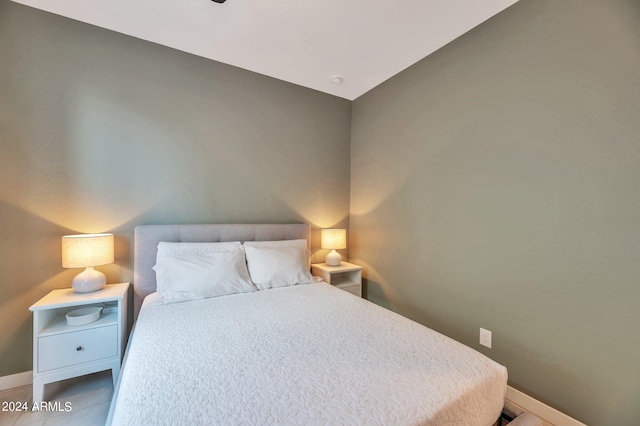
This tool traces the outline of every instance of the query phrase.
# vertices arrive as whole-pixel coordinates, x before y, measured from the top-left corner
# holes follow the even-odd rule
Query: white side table
[[[33,370],[33,402],[38,404],[43,400],[45,384],[74,377],[111,369],[114,386],[118,379],[126,335],[127,319],[127,300],[129,283],[107,284],[103,289],[90,293],[75,293],[71,288],[52,291],[29,308],[33,313],[34,337]],[[91,306],[103,307],[102,314],[97,321],[81,326],[67,326],[65,314],[73,310]]]
[[[320,277],[326,282],[360,297],[362,297],[362,266],[357,265],[346,262],[343,261],[340,266],[329,266],[325,263],[312,264],[312,274]]]

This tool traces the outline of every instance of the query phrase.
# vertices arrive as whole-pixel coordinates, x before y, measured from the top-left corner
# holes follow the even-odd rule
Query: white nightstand
[[[71,288],[52,291],[29,308],[33,313],[34,336],[33,371],[33,403],[41,403],[46,384],[74,377],[111,369],[114,386],[119,375],[121,361],[125,344],[127,321],[127,300],[129,283],[107,284],[103,289],[90,293],[75,293]],[[81,326],[67,326],[65,314],[75,309],[90,306],[100,306],[104,308],[100,317],[97,321]]]
[[[362,297],[362,266],[360,266],[343,261],[340,266],[329,266],[325,263],[312,264],[312,274],[320,277],[326,282],[360,297]]]

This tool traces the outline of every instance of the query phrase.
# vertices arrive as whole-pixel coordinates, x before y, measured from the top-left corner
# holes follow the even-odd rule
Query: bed
[[[309,226],[298,224],[280,225],[198,225],[138,226],[135,232],[134,269],[134,315],[136,319],[107,422],[114,425],[160,425],[331,424],[492,425],[499,417],[504,403],[507,375],[505,368],[472,349],[410,320],[323,282],[295,285],[170,304],[158,304],[154,267],[159,242],[189,242],[309,240]]]

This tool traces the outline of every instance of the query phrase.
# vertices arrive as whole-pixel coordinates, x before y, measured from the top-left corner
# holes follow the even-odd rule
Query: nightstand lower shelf
[[[321,277],[326,282],[336,287],[349,292],[359,297],[362,297],[362,267],[357,265],[346,262],[342,262],[341,266],[330,266],[325,263],[312,264],[312,271],[313,275]]]

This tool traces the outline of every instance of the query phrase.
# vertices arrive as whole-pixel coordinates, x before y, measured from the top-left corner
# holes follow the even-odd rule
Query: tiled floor
[[[0,411],[0,426],[28,425],[37,426],[51,426],[55,425],[76,426],[103,426],[106,420],[113,389],[113,385],[110,371],[103,372],[46,385],[44,400],[54,403],[53,408],[60,408],[60,410],[31,412],[14,412]],[[31,385],[0,392],[0,402],[27,402],[30,408],[32,401],[32,387]],[[70,410],[65,412],[65,403]]]
[[[45,392],[45,400],[53,403],[64,410],[65,403],[69,403],[71,410],[67,412],[63,411],[13,412],[0,411],[0,426],[16,426],[20,425],[45,426],[63,425],[68,426],[103,426],[106,421],[113,391],[113,386],[110,370],[99,373],[93,374],[46,385]],[[32,386],[31,385],[0,392],[0,403],[9,402],[18,402],[32,404]],[[511,414],[519,414],[524,410],[507,400],[506,407]],[[543,422],[545,426],[554,426],[549,423]],[[498,426],[498,422],[492,426]]]

